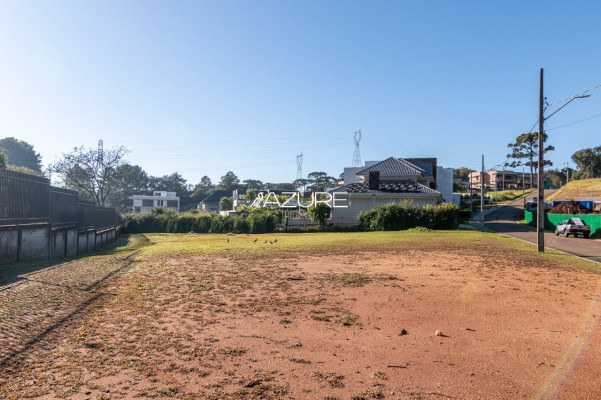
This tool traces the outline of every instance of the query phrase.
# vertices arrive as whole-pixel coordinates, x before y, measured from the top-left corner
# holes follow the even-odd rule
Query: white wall
[[[357,217],[361,211],[367,211],[379,206],[394,203],[398,204],[407,200],[411,201],[414,206],[418,207],[430,204],[431,205],[436,203],[435,196],[430,195],[412,194],[371,195],[372,194],[349,194],[345,195],[337,193],[337,205],[348,205],[347,208],[332,208],[331,219],[327,222],[337,224],[353,224],[357,222]],[[342,201],[348,196],[350,196],[349,201]]]
[[[453,195],[453,168],[445,168],[438,166],[437,169],[437,177],[436,181],[437,189],[441,194],[444,202],[454,202],[458,201],[458,197]],[[459,204],[458,202],[455,204]]]

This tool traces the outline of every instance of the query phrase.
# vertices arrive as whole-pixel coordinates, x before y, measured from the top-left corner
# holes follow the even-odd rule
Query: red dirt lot
[[[222,254],[213,257],[190,254],[177,257],[134,255],[123,269],[97,285],[93,299],[56,326],[4,360],[0,368],[0,399],[40,398],[109,399],[159,398],[198,399],[527,399],[601,399],[601,335],[599,331],[601,276],[554,262],[533,253],[513,249],[494,239],[481,246],[415,243],[383,244],[369,250],[365,247],[332,249],[307,255],[281,252],[261,257]],[[28,288],[21,284],[19,292],[1,291],[2,303],[26,294]],[[4,318],[10,318],[11,304],[3,303]],[[107,257],[106,262],[116,267],[124,260]],[[0,341],[8,335],[0,330]]]

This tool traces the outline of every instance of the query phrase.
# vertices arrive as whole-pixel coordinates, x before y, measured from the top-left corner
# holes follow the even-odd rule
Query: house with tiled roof
[[[405,159],[392,157],[379,162],[367,162],[365,168],[345,168],[344,176],[345,185],[332,189],[328,192],[336,195],[336,199],[345,199],[336,203],[348,206],[332,209],[330,222],[337,225],[356,224],[359,212],[369,210],[381,205],[409,201],[415,206],[435,205],[444,201],[441,193],[437,188],[437,178],[441,175],[448,175],[446,171],[437,166],[435,158],[419,159]],[[452,192],[452,168],[450,174],[450,183]]]

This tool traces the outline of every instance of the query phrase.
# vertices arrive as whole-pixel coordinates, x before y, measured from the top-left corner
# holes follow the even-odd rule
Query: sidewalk
[[[482,213],[478,213],[473,216],[472,221],[469,221],[469,225],[460,225],[459,228],[462,229],[468,229],[479,230],[485,232],[494,232],[494,231],[486,227],[483,222]],[[489,214],[494,212],[506,206],[505,204],[501,204],[503,205],[498,205],[485,210],[483,211],[484,217]]]

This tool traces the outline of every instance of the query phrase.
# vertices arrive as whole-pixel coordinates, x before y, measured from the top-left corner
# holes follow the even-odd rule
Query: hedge
[[[154,209],[150,213],[122,214],[122,224],[125,233],[230,233],[270,233],[275,231],[280,218],[277,212],[260,209],[234,216],[222,216],[218,214],[198,214],[188,213],[176,214],[169,210]]]
[[[405,202],[400,204],[393,203],[378,207],[368,211],[359,213],[358,221],[358,226],[359,230],[368,231],[379,231],[402,230],[418,227],[441,230],[448,229],[456,229],[458,225],[458,221],[457,216],[459,209],[455,204],[447,203],[432,206],[428,205],[421,207],[412,206],[409,202]]]

